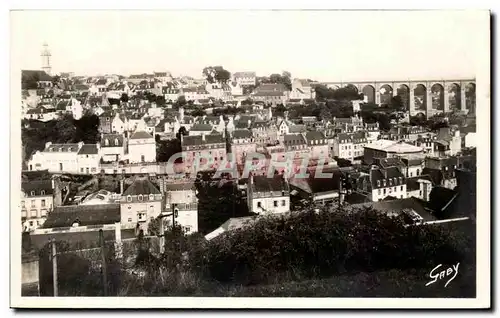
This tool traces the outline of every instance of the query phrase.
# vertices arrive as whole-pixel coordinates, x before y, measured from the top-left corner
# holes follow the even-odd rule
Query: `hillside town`
[[[250,70],[227,70],[222,66],[208,66],[200,72],[200,77],[179,76],[164,69],[135,74],[82,75],[69,72],[52,73],[50,47],[44,43],[41,54],[43,63],[39,70],[22,70],[22,190],[20,196],[19,223],[23,238],[23,253],[29,254],[45,248],[50,240],[65,240],[74,249],[95,248],[101,234],[127,260],[126,243],[149,237],[158,256],[169,252],[172,244],[165,231],[175,227],[186,237],[196,237],[207,242],[233,235],[264,218],[284,218],[309,211],[329,211],[333,214],[348,214],[357,209],[369,208],[385,215],[403,217],[406,226],[430,226],[434,224],[474,221],[476,217],[476,120],[475,79],[428,80],[337,83],[295,77],[285,70],[271,74],[258,74]]]

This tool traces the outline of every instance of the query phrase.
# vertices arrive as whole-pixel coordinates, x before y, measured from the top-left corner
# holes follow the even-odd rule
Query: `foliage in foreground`
[[[301,282],[312,281],[325,296],[339,295],[345,288],[328,288],[328,280],[351,276],[354,281],[362,273],[363,282],[352,281],[359,291],[366,280],[375,279],[372,283],[374,289],[388,283],[387,276],[393,281],[401,280],[401,285],[394,289],[394,295],[413,295],[411,289],[419,289],[418,295],[425,293],[419,286],[425,282],[412,283],[405,277],[412,273],[410,281],[416,277],[422,277],[438,264],[451,265],[460,262],[462,267],[471,269],[461,286],[474,292],[475,246],[475,226],[469,222],[450,223],[442,225],[406,227],[402,220],[384,215],[368,208],[355,213],[343,211],[314,213],[308,212],[282,217],[262,218],[252,226],[225,233],[207,243],[200,234],[186,236],[177,228],[166,231],[166,253],[158,255],[151,252],[150,242],[136,242],[135,266],[117,265],[116,260],[110,259],[110,264],[116,264],[107,283],[114,285],[108,289],[121,296],[155,296],[243,296],[247,295],[264,296],[280,295],[284,296],[307,295],[307,288]],[[69,266],[61,266],[61,272],[72,270],[72,279],[79,279],[86,287],[86,292],[77,294],[101,295],[103,287],[99,288],[99,271],[89,271],[90,265],[75,273],[75,263],[71,261]],[[85,271],[92,272],[92,279],[85,278]],[[368,296],[377,292],[373,291],[363,295]],[[377,273],[391,272],[389,276]],[[92,286],[96,288],[95,292],[90,291]]]

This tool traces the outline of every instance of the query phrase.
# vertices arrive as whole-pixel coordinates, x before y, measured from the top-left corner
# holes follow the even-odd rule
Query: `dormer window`
[[[32,196],[36,195],[35,194],[35,191],[31,191],[30,194]]]
[[[43,190],[41,190],[41,195],[45,195],[45,191]]]
[[[380,187],[380,180],[377,180],[377,187]]]
[[[138,199],[139,201],[143,201],[143,196],[141,193],[139,196],[138,194]]]
[[[152,194],[149,195],[149,200],[152,201],[154,200],[154,195]]]
[[[108,146],[109,144],[109,140],[107,139],[105,139],[105,145]]]
[[[403,183],[402,178],[403,177],[399,177],[399,182],[402,183]]]
[[[127,202],[131,202],[132,200],[132,198],[129,194],[127,197]]]
[[[74,149],[72,147],[69,147],[68,151],[70,152]]]
[[[115,145],[118,146],[119,144],[118,138],[115,138]]]
[[[60,147],[59,150],[59,152],[62,152],[62,147]]]

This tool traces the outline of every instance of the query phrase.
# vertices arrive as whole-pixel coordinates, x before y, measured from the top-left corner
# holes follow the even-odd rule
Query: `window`
[[[31,200],[31,207],[34,208],[35,206],[35,200]]]
[[[260,201],[257,202],[257,207],[260,208],[262,208],[262,205]]]
[[[41,206],[44,207],[46,206],[46,202],[43,198],[41,201]]]
[[[141,201],[143,201],[143,195],[141,194],[138,195],[138,200]]]
[[[138,221],[146,221],[146,213],[144,212],[140,212],[136,215],[138,215]]]
[[[29,224],[31,226],[33,226],[33,221],[30,221]]]
[[[386,195],[386,188],[383,189],[383,194]]]
[[[274,203],[274,207],[278,207],[278,201],[275,200]]]
[[[129,194],[127,197],[127,202],[131,202],[132,200],[132,198]],[[129,208],[130,208],[130,207],[129,206]]]
[[[400,191],[403,191],[403,186],[400,186]]]
[[[129,217],[128,220],[129,224],[130,223],[132,222],[132,218]]]
[[[282,206],[286,206],[286,200],[282,200],[282,202],[281,200]]]
[[[36,209],[32,209],[30,212],[32,213],[30,213],[31,217],[37,217],[37,210]]]
[[[378,195],[381,195],[381,189],[378,189]]]

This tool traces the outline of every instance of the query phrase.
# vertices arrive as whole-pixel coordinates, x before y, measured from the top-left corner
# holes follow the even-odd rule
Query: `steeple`
[[[51,54],[47,43],[44,43],[42,49],[41,53],[42,65],[42,70],[46,72],[47,74],[51,75],[51,66],[50,64]]]

